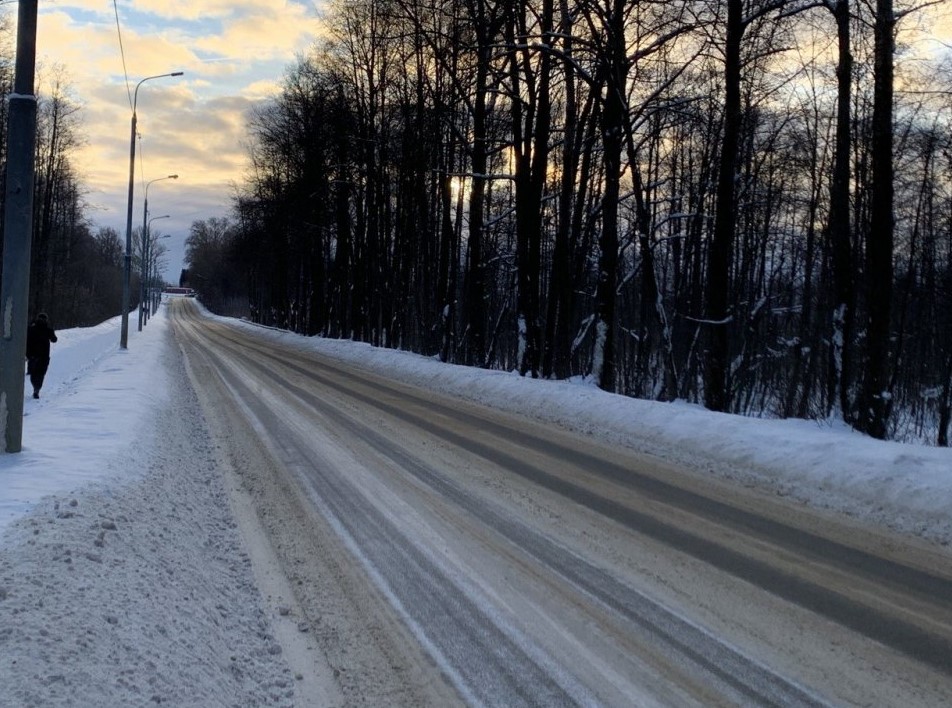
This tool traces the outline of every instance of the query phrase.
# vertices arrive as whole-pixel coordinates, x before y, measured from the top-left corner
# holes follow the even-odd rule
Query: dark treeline
[[[69,87],[60,69],[40,67],[38,74],[43,89],[38,94],[29,311],[31,317],[42,311],[47,312],[56,328],[93,325],[118,314],[120,307],[123,246],[115,229],[103,228],[94,233],[87,219],[83,186],[71,159],[81,144],[78,104],[71,98]],[[15,48],[8,15],[0,18],[0,92],[5,96],[12,91]],[[0,102],[0,260],[2,256],[3,230],[3,197],[5,185],[7,138],[7,101]]]
[[[289,70],[282,91],[250,118],[252,171],[237,197],[232,221],[195,224],[190,257],[196,285],[212,306],[303,333],[348,338],[435,355],[446,361],[555,378],[585,376],[606,390],[649,399],[699,401],[711,409],[758,416],[841,418],[870,436],[947,443],[952,392],[952,158],[947,55],[911,55],[903,25],[927,20],[921,11],[908,13],[891,2],[724,0],[718,2],[599,0],[345,0],[328,9],[329,39]]]

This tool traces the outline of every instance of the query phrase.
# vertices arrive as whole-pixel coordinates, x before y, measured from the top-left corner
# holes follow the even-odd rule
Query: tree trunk
[[[625,92],[628,64],[624,44],[623,0],[614,0],[611,16],[607,20],[609,38],[613,40],[610,45],[610,56],[606,58],[604,107],[602,113],[602,132],[604,175],[605,184],[602,202],[602,226],[599,242],[599,269],[596,290],[595,315],[595,341],[592,363],[592,376],[603,390],[614,392],[616,388],[616,368],[614,341],[618,256],[618,218],[624,126]]]
[[[855,415],[850,397],[854,374],[852,364],[853,338],[855,315],[855,265],[851,241],[850,204],[851,103],[852,97],[852,55],[850,43],[850,0],[837,0],[834,10],[837,31],[839,56],[837,70],[837,107],[834,166],[830,190],[830,208],[828,230],[832,253],[833,284],[836,301],[833,314],[833,345],[831,349],[828,401],[831,407],[837,401],[844,421],[852,423]]]
[[[725,48],[724,85],[725,91],[723,133],[719,164],[714,231],[708,252],[707,266],[706,301],[707,352],[704,370],[704,403],[707,408],[714,411],[728,411],[730,406],[730,328],[731,315],[729,298],[733,240],[737,221],[735,205],[736,185],[736,157],[741,127],[741,43],[744,32],[742,0],[728,0]]]
[[[533,68],[530,53],[527,49],[520,53],[526,81],[526,102],[514,101],[512,105],[514,143],[516,158],[515,188],[516,192],[517,266],[517,318],[519,322],[521,355],[517,364],[520,374],[538,378],[542,351],[541,331],[540,286],[543,195],[548,167],[548,146],[551,122],[550,88],[551,54],[545,50],[539,54],[537,69]],[[542,44],[547,45],[552,40],[553,0],[543,0],[540,24]],[[513,95],[520,95],[519,61],[514,58],[512,65]],[[518,45],[528,45],[528,34],[523,15],[520,21]],[[517,38],[511,34],[510,41],[515,45]]]
[[[572,296],[570,265],[570,238],[574,189],[578,162],[576,140],[576,117],[577,105],[574,72],[571,65],[572,47],[572,17],[566,0],[561,0],[560,5],[563,24],[563,54],[567,59],[564,65],[565,101],[564,113],[565,117],[562,151],[562,169],[559,200],[559,218],[553,247],[549,291],[545,324],[542,372],[544,377],[568,378],[570,374],[570,342],[569,333]]]
[[[484,201],[488,165],[487,124],[487,100],[491,49],[486,35],[484,9],[479,2],[479,13],[476,18],[477,30],[480,34],[473,101],[471,163],[472,173],[469,201],[469,227],[463,315],[466,341],[464,362],[468,365],[486,366],[485,326],[486,318],[485,264],[483,260]]]
[[[875,27],[875,61],[872,154],[873,187],[870,225],[867,238],[867,283],[868,321],[866,343],[866,365],[857,418],[857,428],[875,438],[886,438],[890,405],[889,376],[890,321],[892,308],[894,215],[893,210],[894,188],[894,174],[892,150],[893,130],[894,18],[892,0],[877,0]]]
[[[950,349],[946,365],[940,407],[940,418],[938,428],[938,436],[937,445],[940,447],[949,447],[949,428],[952,421],[952,349]]]

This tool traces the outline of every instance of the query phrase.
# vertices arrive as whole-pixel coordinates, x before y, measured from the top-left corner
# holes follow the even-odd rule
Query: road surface
[[[219,459],[233,477],[234,500],[265,594],[273,600],[289,661],[301,677],[301,705],[680,705],[952,705],[952,564],[946,551],[801,508],[566,431],[400,384],[300,349],[282,346],[203,315],[190,300],[170,302],[171,324],[219,447]]]

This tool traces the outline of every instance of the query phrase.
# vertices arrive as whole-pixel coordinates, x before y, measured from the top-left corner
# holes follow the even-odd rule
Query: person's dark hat
[[[46,313],[42,312],[37,315],[36,319],[42,321],[48,321],[48,317]]]

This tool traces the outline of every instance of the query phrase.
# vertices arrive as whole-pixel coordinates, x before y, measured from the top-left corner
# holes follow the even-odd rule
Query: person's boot
[[[39,390],[38,388],[34,388],[33,397],[35,399],[39,399]]]

